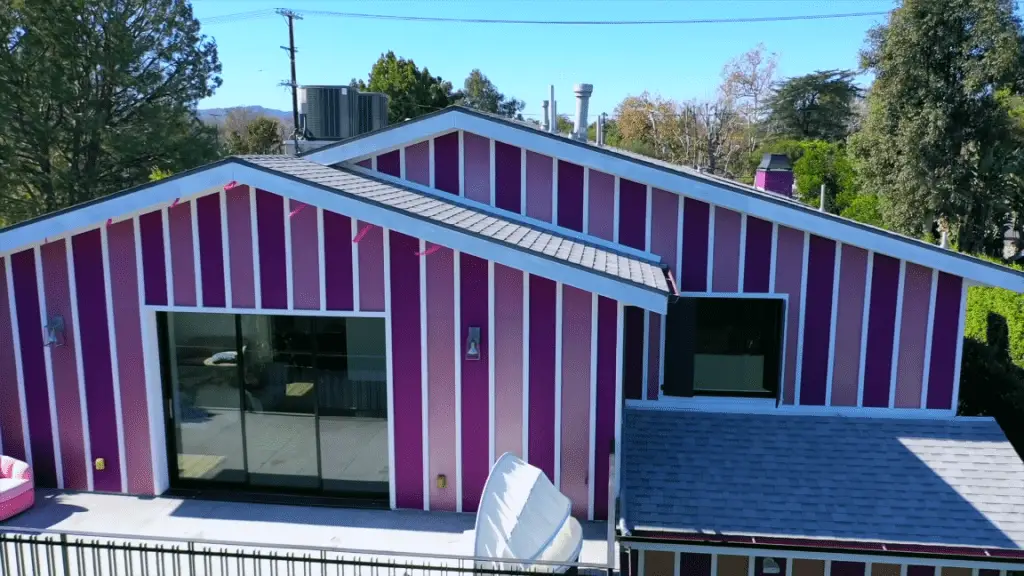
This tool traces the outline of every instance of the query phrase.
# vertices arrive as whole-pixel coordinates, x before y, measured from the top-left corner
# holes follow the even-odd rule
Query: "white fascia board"
[[[235,178],[235,171],[239,165],[232,162],[224,162],[193,172],[163,180],[135,191],[121,194],[24,225],[15,227],[7,231],[0,231],[0,254],[16,251],[41,242],[93,228],[109,219],[118,220],[178,199],[183,202],[190,198],[220,191]]]
[[[455,115],[449,112],[418,120],[411,120],[400,126],[390,127],[370,135],[335,145],[315,150],[303,156],[303,159],[327,165],[333,165],[342,162],[375,154],[379,154],[412,142],[423,140],[435,135],[455,129]]]
[[[1007,269],[1003,270],[983,262],[940,249],[909,238],[894,238],[888,233],[797,206],[785,201],[745,192],[725,183],[719,184],[644,164],[639,160],[615,155],[591,146],[582,145],[530,129],[511,126],[499,121],[453,109],[444,113],[329,148],[311,153],[303,158],[326,164],[334,164],[385,151],[447,131],[458,129],[621,177],[834,240],[973,280],[978,283],[1024,293],[1024,276]]]

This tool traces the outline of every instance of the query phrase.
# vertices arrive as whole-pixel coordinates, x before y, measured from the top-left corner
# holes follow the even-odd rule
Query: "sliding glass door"
[[[177,466],[172,478],[179,486],[230,485],[301,492],[316,491],[386,499],[389,485],[385,321],[380,318],[309,317],[261,315],[226,315],[199,313],[167,313],[161,315],[165,385],[169,406],[169,452]]]

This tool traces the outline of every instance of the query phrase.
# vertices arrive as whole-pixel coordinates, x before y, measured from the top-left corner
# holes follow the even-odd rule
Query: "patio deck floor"
[[[126,495],[39,490],[34,508],[0,524],[0,531],[22,528],[108,536],[140,540],[168,538],[202,541],[230,542],[238,545],[271,549],[282,546],[298,546],[333,550],[338,552],[357,551],[384,556],[391,554],[411,555],[410,560],[443,563],[445,558],[473,556],[474,515],[440,512],[375,510],[219,501],[165,497],[139,497]],[[581,564],[605,565],[607,561],[606,522],[583,522],[584,541],[580,559]]]

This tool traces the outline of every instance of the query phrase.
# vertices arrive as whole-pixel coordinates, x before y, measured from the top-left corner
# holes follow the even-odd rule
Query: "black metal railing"
[[[596,565],[574,564],[567,567],[538,562],[530,566],[498,567],[483,563],[485,559],[386,552],[312,548],[293,546],[273,546],[239,543],[150,538],[129,538],[81,533],[17,530],[12,532],[0,532],[0,576],[451,576],[470,575],[493,576],[533,576],[553,570],[586,576],[612,576],[612,570]]]

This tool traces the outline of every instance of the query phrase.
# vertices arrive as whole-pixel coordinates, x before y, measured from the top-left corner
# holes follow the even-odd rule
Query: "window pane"
[[[223,482],[245,481],[241,420],[241,393],[239,389],[236,350],[235,320],[233,315],[189,313],[168,313],[167,324],[172,393],[174,404],[176,456],[179,478]]]

